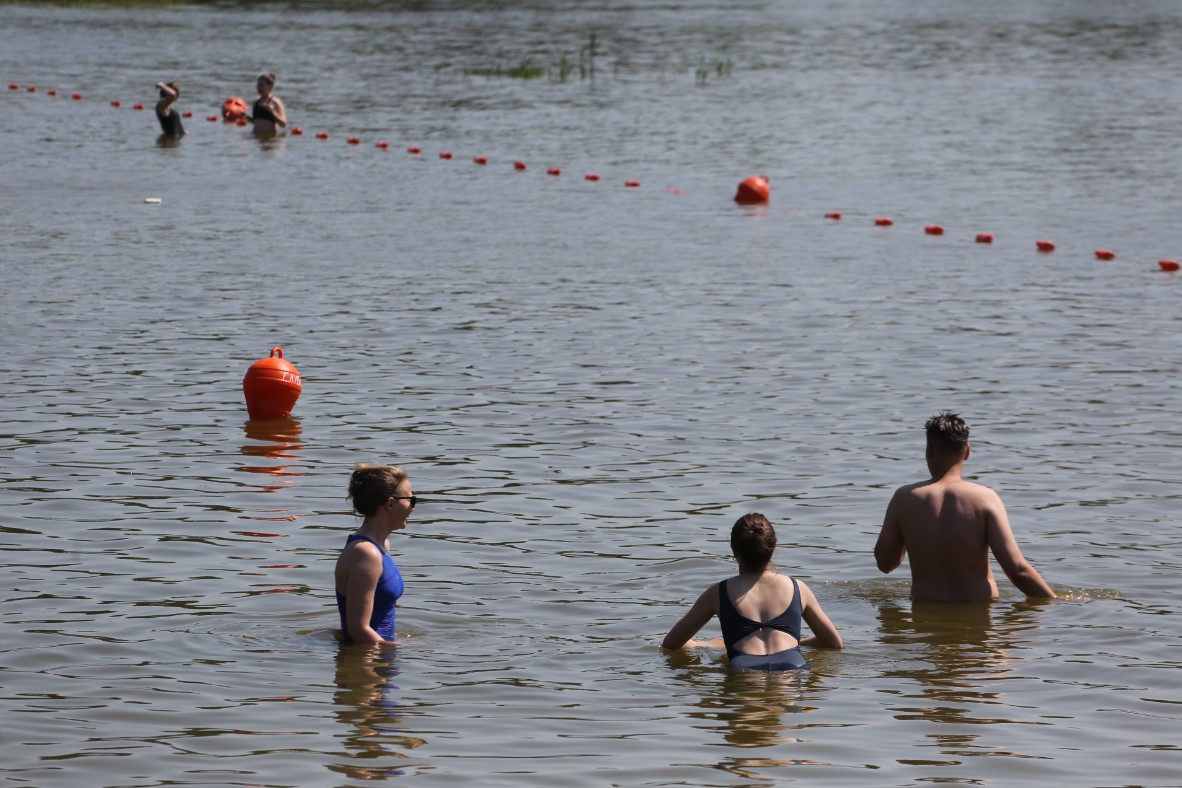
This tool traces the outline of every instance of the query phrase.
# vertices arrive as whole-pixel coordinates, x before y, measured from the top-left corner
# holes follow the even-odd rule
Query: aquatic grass
[[[479,77],[530,80],[548,77],[551,82],[567,83],[577,75],[579,80],[595,80],[597,72],[597,58],[602,54],[597,35],[591,32],[586,43],[575,53],[561,52],[556,60],[549,63],[538,59],[535,55],[524,55],[513,65],[506,65],[507,56],[499,53],[493,65],[463,67],[460,72],[466,77],[475,76]],[[682,69],[692,72],[697,86],[704,86],[713,78],[718,79],[733,76],[734,64],[731,59],[722,55],[711,56],[701,55],[696,61],[683,60],[681,69],[673,68],[674,73],[682,73]],[[628,71],[629,62],[626,57],[615,61],[612,71],[613,76]],[[669,64],[663,59],[657,64],[659,80],[662,84],[666,81]],[[438,86],[449,64],[438,64],[433,67],[435,82]]]
[[[501,77],[526,80],[536,79],[546,75],[548,69],[535,64],[532,57],[526,56],[515,66],[503,69],[500,64],[490,67],[464,68],[463,73],[468,76]]]

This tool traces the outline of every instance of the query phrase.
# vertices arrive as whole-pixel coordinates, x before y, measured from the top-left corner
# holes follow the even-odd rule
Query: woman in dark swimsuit
[[[286,111],[283,102],[272,93],[276,79],[272,72],[259,77],[257,81],[257,89],[260,97],[254,102],[251,115],[247,118],[252,122],[254,132],[270,134],[276,133],[280,128],[286,127],[287,123]]]
[[[809,667],[799,650],[800,645],[842,649],[843,645],[840,635],[806,584],[776,571],[770,561],[776,546],[775,531],[763,514],[751,513],[740,518],[731,530],[731,548],[739,568],[739,575],[709,587],[664,638],[662,648],[674,649],[725,645],[731,666],[762,670],[789,670]],[[723,638],[701,642],[690,639],[714,616],[718,616]],[[814,634],[800,638],[802,618]]]
[[[388,538],[393,531],[404,529],[417,501],[406,471],[400,467],[358,464],[351,475],[348,496],[356,513],[364,517],[362,524],[348,539],[338,558],[335,569],[335,586],[343,640],[349,643],[376,644],[395,640],[396,604],[404,589],[403,580],[390,553]]]
[[[179,98],[180,93],[179,86],[173,82],[157,82],[156,86],[159,92],[159,98],[155,108],[156,115],[164,136],[179,137],[185,134],[180,115],[173,106]]]

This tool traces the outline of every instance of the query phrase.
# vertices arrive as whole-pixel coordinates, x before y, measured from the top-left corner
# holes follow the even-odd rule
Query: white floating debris
[[[162,198],[156,197],[148,197],[143,200],[147,204],[162,204]]]

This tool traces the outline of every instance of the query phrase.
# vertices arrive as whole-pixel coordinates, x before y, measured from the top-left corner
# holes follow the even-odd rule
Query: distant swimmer
[[[392,532],[404,529],[417,502],[407,472],[399,466],[357,464],[350,478],[348,498],[352,503],[355,512],[364,518],[360,527],[348,537],[335,566],[335,587],[343,640],[349,643],[376,644],[394,640],[396,629],[396,603],[405,590],[403,580],[391,554],[388,539]]]
[[[180,92],[179,86],[174,82],[157,82],[156,86],[159,92],[159,98],[155,108],[156,116],[160,124],[163,135],[179,137],[185,134],[180,115],[175,108],[174,105],[179,98]]]
[[[259,95],[252,108],[252,113],[247,119],[252,123],[254,132],[267,133],[274,133],[287,126],[287,117],[283,102],[273,93],[276,77],[272,72],[259,77],[256,84]]]
[[[1004,505],[993,489],[961,479],[963,467],[971,453],[968,424],[955,413],[944,412],[926,421],[926,459],[931,479],[898,488],[889,503],[874,552],[879,570],[888,574],[901,564],[905,555],[910,559],[913,598],[925,601],[954,602],[987,600],[999,596],[988,556],[991,551],[1006,575],[1018,589],[1029,597],[1055,598],[1055,593],[1023,555],[1012,532]]]
[[[731,530],[730,545],[739,570],[739,575],[709,586],[663,639],[662,647],[671,650],[704,646],[725,646],[731,666],[768,671],[792,670],[810,667],[798,648],[802,645],[841,649],[843,642],[837,630],[822,609],[811,590],[804,582],[778,572],[771,562],[777,543],[774,528],[763,514],[751,513],[739,518]],[[723,635],[721,639],[700,642],[690,639],[714,616],[718,617]],[[812,635],[801,639],[801,619],[809,625]]]

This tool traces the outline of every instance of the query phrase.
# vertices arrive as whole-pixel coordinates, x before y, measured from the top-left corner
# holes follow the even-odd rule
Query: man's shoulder
[[[998,493],[992,488],[983,484],[967,480],[962,479],[953,487],[958,494],[980,500],[1000,500]]]

